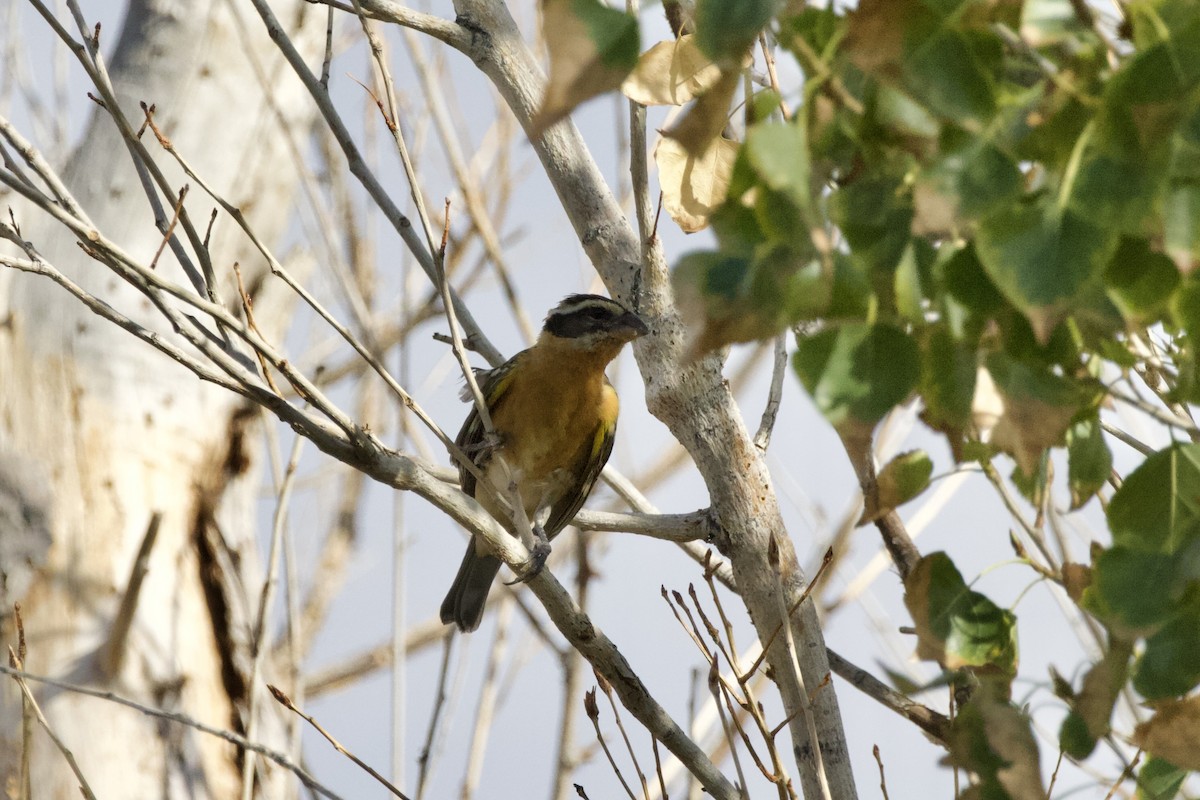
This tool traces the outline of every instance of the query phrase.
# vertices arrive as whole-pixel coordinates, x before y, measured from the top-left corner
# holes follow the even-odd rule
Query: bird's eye
[[[598,320],[602,319],[606,316],[606,312],[604,309],[597,307],[592,307],[586,310],[586,314],[589,319]]]

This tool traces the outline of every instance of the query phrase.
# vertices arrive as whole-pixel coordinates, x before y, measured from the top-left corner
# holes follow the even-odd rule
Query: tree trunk
[[[121,329],[93,316],[82,304],[45,278],[7,272],[0,287],[0,500],[0,595],[5,642],[14,642],[12,603],[20,601],[28,643],[27,670],[104,689],[233,730],[244,730],[248,695],[249,629],[261,587],[253,513],[259,457],[256,414],[230,392],[206,384]],[[207,184],[243,210],[261,240],[275,242],[286,226],[298,173],[282,136],[306,133],[312,108],[255,16],[242,13],[237,3],[133,0],[111,58],[110,72],[122,108],[135,127],[143,120],[138,101],[156,105],[156,123]],[[38,690],[44,711],[99,797],[236,797],[241,754],[230,744],[84,696]],[[127,149],[107,111],[97,107],[64,173],[67,187],[98,228],[128,251],[149,260],[163,240]],[[52,220],[17,205],[15,214],[24,238],[73,280],[142,324],[171,336],[150,301],[84,254],[74,238]],[[213,230],[210,250],[226,304],[236,298],[231,267],[238,260],[254,288],[265,266],[227,216]],[[29,780],[36,798],[78,798],[77,781],[46,736],[34,732]],[[22,747],[21,700],[13,682],[0,687],[0,786],[18,787]],[[136,555],[155,513],[162,517],[124,645],[113,648],[115,624]],[[298,44],[319,58],[325,16],[301,1],[280,9]],[[287,298],[260,291],[255,315],[268,334],[283,330]],[[176,191],[188,180],[147,132],[144,139]],[[193,184],[186,208],[202,230],[214,203]],[[158,272],[187,285],[168,246],[157,263]]]

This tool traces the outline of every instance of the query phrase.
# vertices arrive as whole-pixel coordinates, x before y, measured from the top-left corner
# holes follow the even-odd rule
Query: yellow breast
[[[488,481],[500,491],[505,491],[509,479],[516,480],[527,513],[531,515],[550,506],[574,485],[578,478],[574,471],[592,448],[597,429],[605,422],[616,420],[619,400],[603,374],[608,358],[587,356],[576,351],[541,348],[526,352],[529,362],[521,364],[508,391],[492,412],[493,423],[502,443],[499,451],[512,472],[511,477],[502,474],[495,464],[488,466]]]

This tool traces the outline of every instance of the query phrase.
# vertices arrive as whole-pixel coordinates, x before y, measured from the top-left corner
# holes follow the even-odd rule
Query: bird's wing
[[[611,454],[616,432],[617,420],[615,416],[610,420],[602,421],[594,433],[591,447],[572,471],[579,478],[551,508],[550,514],[544,529],[547,535],[552,537],[569,524],[584,503]]]
[[[511,386],[515,374],[514,367],[521,353],[493,369],[476,371],[476,376],[484,399],[490,412],[494,412]],[[491,454],[491,449],[484,445],[485,428],[475,405],[472,400],[471,409],[454,442],[478,466],[484,466]],[[474,496],[476,485],[475,476],[462,464],[456,461],[461,489],[469,496]],[[468,386],[465,399],[471,399]]]

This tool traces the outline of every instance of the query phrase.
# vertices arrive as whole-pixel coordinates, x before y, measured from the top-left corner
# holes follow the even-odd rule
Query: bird
[[[587,498],[610,455],[615,437],[619,405],[617,394],[605,375],[605,369],[627,343],[650,332],[642,318],[613,299],[593,294],[571,294],[549,312],[536,342],[498,367],[479,374],[479,388],[493,426],[490,433],[474,404],[455,440],[458,450],[472,461],[473,470],[463,463],[458,464],[459,485],[510,531],[515,527],[508,500],[514,485],[537,542],[520,581],[528,580],[540,570],[549,552],[548,541],[568,525]],[[441,621],[467,633],[480,627],[488,593],[502,564],[479,536],[472,536],[454,580],[440,608]]]

